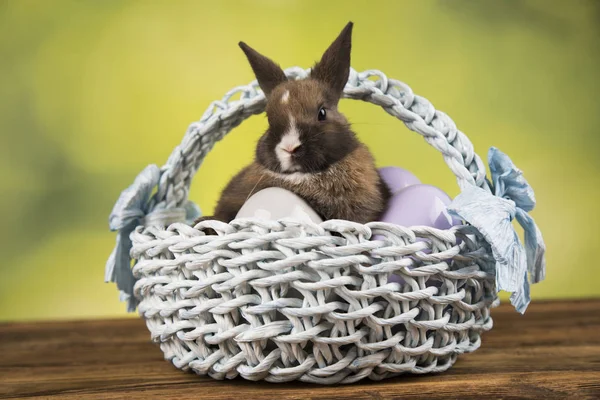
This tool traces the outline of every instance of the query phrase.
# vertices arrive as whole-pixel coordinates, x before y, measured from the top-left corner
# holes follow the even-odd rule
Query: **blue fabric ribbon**
[[[115,247],[110,255],[105,268],[105,282],[115,282],[120,292],[120,300],[127,302],[127,312],[134,312],[138,303],[133,294],[133,288],[136,280],[132,273],[130,251],[132,247],[130,235],[136,227],[149,212],[150,201],[153,190],[157,187],[161,174],[160,169],[155,165],[149,165],[136,177],[133,184],[123,191],[115,205],[109,218],[109,226],[112,231],[118,231]],[[192,221],[200,215],[200,210],[193,202],[187,202],[185,206],[186,220]]]
[[[155,165],[149,165],[135,178],[134,183],[122,192],[113,209],[109,219],[109,226],[112,231],[118,231],[115,246],[107,262],[105,272],[105,282],[115,282],[120,292],[120,301],[127,302],[127,312],[134,312],[138,302],[133,295],[135,280],[131,270],[131,261],[130,252],[132,245],[130,235],[141,219],[146,215],[151,193],[158,184],[160,177],[160,169]]]
[[[533,219],[528,213],[534,208],[536,202],[533,190],[524,177],[521,170],[517,168],[509,157],[493,146],[489,151],[488,158],[492,180],[493,194],[479,187],[471,186],[465,189],[449,206],[449,212],[461,218],[478,229],[491,247],[496,262],[495,271],[497,289],[511,292],[511,303],[519,312],[524,313],[530,301],[529,274],[533,284],[542,281],[545,277],[545,245],[540,231]],[[515,218],[524,230],[525,248],[521,243],[512,223]]]

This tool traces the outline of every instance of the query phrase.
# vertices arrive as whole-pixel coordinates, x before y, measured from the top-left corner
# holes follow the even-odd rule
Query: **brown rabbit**
[[[289,82],[279,66],[244,43],[238,43],[246,55],[260,85],[267,98],[266,113],[270,127],[258,142],[255,161],[245,168],[232,179],[223,191],[213,217],[204,217],[200,220],[215,219],[227,222],[233,220],[244,203],[253,193],[268,187],[280,187],[293,192],[303,198],[324,219],[342,219],[363,223],[378,220],[391,194],[376,169],[373,157],[365,145],[359,142],[345,117],[338,111],[337,106],[350,73],[351,34],[353,25],[350,21],[312,70],[310,79]]]

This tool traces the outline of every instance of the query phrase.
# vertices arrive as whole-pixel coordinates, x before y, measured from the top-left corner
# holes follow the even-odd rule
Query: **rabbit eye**
[[[322,121],[326,120],[326,111],[324,107],[320,107],[320,108],[318,112],[318,120],[320,121]]]

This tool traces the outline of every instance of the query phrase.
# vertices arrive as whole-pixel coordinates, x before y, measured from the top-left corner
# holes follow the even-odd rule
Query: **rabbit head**
[[[338,104],[350,73],[351,38],[353,25],[350,21],[312,69],[310,77],[303,80],[288,80],[279,65],[242,42],[239,44],[246,55],[259,84],[267,99],[266,112],[269,125],[268,129],[259,141],[256,151],[257,161],[266,168],[274,172],[283,174],[302,173],[315,173],[323,171],[356,149],[359,143],[346,118],[338,110]]]

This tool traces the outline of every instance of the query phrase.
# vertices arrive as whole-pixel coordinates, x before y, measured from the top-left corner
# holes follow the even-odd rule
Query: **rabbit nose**
[[[302,145],[291,145],[283,148],[287,153],[292,154],[296,153],[297,151],[301,146]]]

